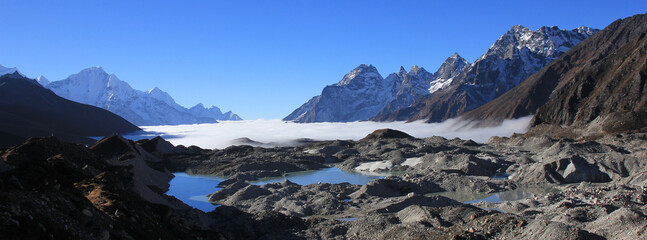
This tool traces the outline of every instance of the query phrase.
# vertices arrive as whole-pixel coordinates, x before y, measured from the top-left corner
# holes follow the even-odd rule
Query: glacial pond
[[[169,183],[170,185],[169,190],[166,194],[177,198],[187,204],[193,207],[206,212],[214,210],[217,206],[210,204],[206,196],[219,190],[218,184],[227,179],[221,177],[198,175],[189,175],[182,172],[174,173],[175,177]],[[251,182],[251,184],[262,185],[269,183],[281,182],[287,179],[292,182],[302,185],[312,184],[321,182],[330,183],[340,183],[347,182],[353,184],[363,185],[382,176],[369,175],[353,172],[347,172],[333,166],[333,167],[317,170],[290,173],[285,176],[273,178],[266,178]]]

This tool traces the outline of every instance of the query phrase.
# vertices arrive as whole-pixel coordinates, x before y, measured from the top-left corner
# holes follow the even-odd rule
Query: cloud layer
[[[471,127],[475,124],[470,124],[457,120],[451,119],[441,123],[430,123],[415,122],[411,123],[397,122],[362,122],[340,123],[310,123],[306,124],[272,120],[224,121],[214,124],[177,125],[173,126],[152,126],[142,127],[145,132],[136,135],[126,136],[132,138],[149,138],[160,135],[175,145],[183,145],[187,146],[194,145],[204,148],[211,149],[215,148],[222,149],[239,142],[241,138],[248,138],[255,141],[272,145],[287,145],[297,139],[306,138],[317,140],[359,140],[377,129],[388,128],[399,130],[418,138],[423,138],[433,136],[441,136],[447,138],[454,138],[471,139],[478,142],[485,142],[492,136],[509,136],[514,133],[524,133],[532,117],[527,117],[505,121],[500,125],[495,127],[479,128]]]

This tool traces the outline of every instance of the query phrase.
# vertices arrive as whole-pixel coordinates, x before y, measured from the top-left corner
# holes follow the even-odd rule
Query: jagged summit
[[[382,78],[376,68],[372,65],[371,65],[362,64],[357,67],[345,75],[342,79],[337,85],[338,86],[347,85],[349,84],[355,79],[359,76],[363,76],[363,79],[368,79],[377,80]]]

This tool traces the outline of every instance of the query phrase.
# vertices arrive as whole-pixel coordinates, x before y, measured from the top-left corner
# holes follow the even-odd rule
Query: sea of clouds
[[[449,139],[457,137],[463,139],[471,139],[478,142],[486,142],[491,136],[509,136],[515,133],[525,133],[532,116],[504,121],[501,125],[494,127],[477,128],[475,123],[467,123],[462,121],[451,119],[441,123],[406,122],[372,122],[328,123],[297,123],[278,120],[263,120],[225,121],[213,124],[204,124],[161,126],[145,126],[141,128],[145,131],[126,136],[132,139],[150,138],[159,135],[175,145],[183,145],[187,146],[194,145],[208,149],[221,149],[233,145],[241,144],[241,138],[246,138],[265,144],[266,146],[289,145],[298,139],[329,140],[359,140],[377,129],[388,128],[399,130],[418,138],[423,138],[433,136],[441,136]]]

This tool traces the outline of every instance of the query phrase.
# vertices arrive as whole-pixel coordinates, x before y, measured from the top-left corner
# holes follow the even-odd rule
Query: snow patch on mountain
[[[433,93],[437,91],[441,90],[451,85],[453,78],[448,78],[450,79],[438,79],[430,84],[430,88],[428,89],[429,93]]]

